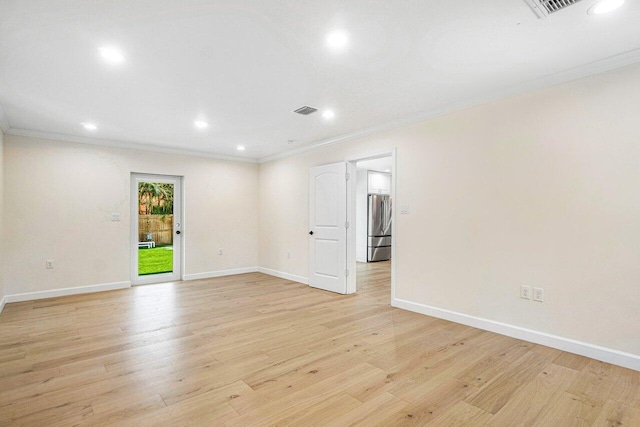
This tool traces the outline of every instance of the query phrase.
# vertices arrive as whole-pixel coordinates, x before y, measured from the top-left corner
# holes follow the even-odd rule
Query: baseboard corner
[[[253,273],[258,272],[259,268],[257,267],[246,267],[242,268],[224,270],[221,270],[209,272],[186,274],[183,276],[183,280],[187,281],[220,277],[236,275],[241,274]]]
[[[258,267],[258,272],[283,279],[288,280],[307,285],[309,284],[308,278],[287,273],[276,270],[266,268],[262,267]]]

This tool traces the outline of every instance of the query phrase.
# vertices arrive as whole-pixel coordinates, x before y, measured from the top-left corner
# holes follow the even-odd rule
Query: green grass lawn
[[[173,250],[172,246],[164,246],[149,249],[143,248],[139,248],[138,253],[138,276],[153,274],[167,273],[173,271]]]

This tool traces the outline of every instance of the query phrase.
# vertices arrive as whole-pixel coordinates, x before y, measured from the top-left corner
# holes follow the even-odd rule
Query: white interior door
[[[177,281],[182,279],[182,247],[183,233],[182,214],[182,178],[175,176],[132,174],[131,181],[131,258],[132,284],[136,285]]]
[[[346,162],[332,164],[315,167],[310,170],[310,237],[310,264],[309,283],[312,287],[343,294],[347,294],[347,278],[349,274],[347,270],[347,182],[348,178]]]

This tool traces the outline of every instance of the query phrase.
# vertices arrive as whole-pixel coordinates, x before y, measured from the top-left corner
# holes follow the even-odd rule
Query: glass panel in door
[[[174,269],[174,258],[173,254],[174,248],[174,201],[175,187],[174,183],[158,182],[149,182],[143,181],[138,183],[138,276],[172,273]]]

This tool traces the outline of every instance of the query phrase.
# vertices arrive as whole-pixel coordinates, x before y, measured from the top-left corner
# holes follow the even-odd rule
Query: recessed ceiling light
[[[240,151],[245,151],[246,149],[246,147],[239,145],[238,147],[237,145],[237,150]]]
[[[322,117],[328,120],[329,120],[333,119],[336,115],[337,114],[332,111],[334,110],[324,110],[322,113]]]
[[[94,131],[98,129],[97,125],[96,125],[92,123],[82,123],[83,128],[90,131]]]
[[[125,60],[124,56],[119,49],[114,47],[106,46],[99,48],[99,51],[104,60],[110,63],[115,64],[121,63]]]
[[[613,11],[619,8],[624,4],[624,0],[601,0],[590,8],[587,12],[591,15],[596,15],[605,14]]]
[[[201,120],[197,120],[195,121],[194,122],[194,126],[198,129],[205,129],[209,127],[209,124],[205,121]]]
[[[330,32],[326,35],[325,40],[327,45],[332,51],[337,52],[345,50],[347,46],[349,41],[349,37],[348,33],[342,30],[335,30]]]

